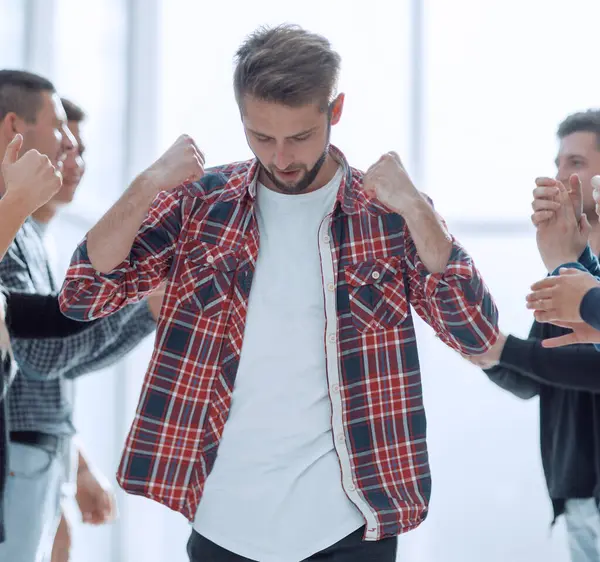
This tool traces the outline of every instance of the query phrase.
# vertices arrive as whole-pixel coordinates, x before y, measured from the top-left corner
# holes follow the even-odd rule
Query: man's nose
[[[65,152],[76,149],[78,145],[77,141],[67,126],[63,126],[62,131],[62,147]]]
[[[293,162],[293,158],[285,151],[283,147],[276,149],[273,160],[274,165],[280,170],[283,171]]]

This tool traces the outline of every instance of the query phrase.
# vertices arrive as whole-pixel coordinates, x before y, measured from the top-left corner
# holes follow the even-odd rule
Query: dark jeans
[[[330,547],[311,556],[307,561],[333,562],[396,562],[397,537],[386,538],[377,542],[361,540],[365,529],[361,528]],[[258,562],[230,552],[213,543],[193,530],[187,545],[187,550],[190,562]]]

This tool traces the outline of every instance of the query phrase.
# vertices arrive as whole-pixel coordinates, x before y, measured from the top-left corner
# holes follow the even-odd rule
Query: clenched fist
[[[375,198],[388,209],[401,215],[409,211],[415,201],[423,201],[421,195],[413,184],[396,152],[388,152],[366,171],[363,181],[363,189],[369,197]]]
[[[47,156],[41,154],[35,149],[27,151],[20,159],[19,155],[23,142],[23,137],[18,133],[8,146],[1,166],[5,184],[6,193],[19,199],[25,210],[30,214],[49,201],[58,191],[62,185],[62,175],[53,165]]]
[[[146,172],[148,177],[150,177],[155,187],[162,191],[166,191],[174,189],[179,186],[186,183],[197,181],[204,175],[204,167],[205,159],[203,154],[198,148],[192,138],[187,135],[181,135],[175,142]]]
[[[82,522],[97,525],[111,522],[117,515],[116,497],[107,480],[100,475],[96,475],[88,468],[78,471],[77,480],[77,487],[76,498],[82,517]]]

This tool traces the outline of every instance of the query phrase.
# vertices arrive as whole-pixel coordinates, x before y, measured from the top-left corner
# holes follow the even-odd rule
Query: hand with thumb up
[[[34,149],[27,151],[23,156],[18,157],[23,144],[23,137],[18,133],[8,146],[2,162],[1,169],[5,186],[5,196],[11,199],[28,215],[32,213],[51,199],[62,186],[62,175],[55,167],[47,156],[40,153]]]

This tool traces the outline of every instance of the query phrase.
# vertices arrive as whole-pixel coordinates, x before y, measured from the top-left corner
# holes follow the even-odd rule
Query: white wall
[[[447,216],[484,222],[498,219],[527,221],[530,214],[531,183],[536,176],[554,174],[555,132],[558,124],[567,114],[591,107],[600,107],[600,74],[597,70],[597,36],[596,23],[600,18],[600,2],[585,0],[452,0],[425,0],[425,42],[422,60],[425,68],[425,122],[424,137],[426,162],[424,184],[435,198],[438,208]]]
[[[90,112],[86,130],[89,170],[77,202],[56,231],[65,261],[87,227],[114,199],[132,175],[183,132],[191,133],[206,151],[209,166],[249,156],[231,90],[232,56],[241,39],[259,24],[292,21],[327,35],[344,58],[341,88],[347,95],[345,114],[332,136],[354,165],[364,169],[387,150],[397,150],[475,259],[499,303],[502,329],[526,336],[531,318],[522,305],[528,285],[543,274],[527,219],[533,177],[553,173],[556,125],[567,113],[599,104],[600,76],[594,68],[600,3],[587,0],[486,0],[373,0],[369,3],[346,0],[307,0],[299,4],[265,0],[211,3],[180,0],[105,0],[93,3],[70,0],[0,0],[0,67],[23,65],[49,75],[63,92]],[[419,529],[401,538],[398,559],[418,562],[567,561],[563,523],[549,535],[550,510],[539,460],[537,400],[522,402],[494,387],[481,372],[460,360],[420,325],[419,333],[434,489],[429,517]],[[112,528],[77,528],[75,562],[146,560],[184,562],[188,526],[182,517],[148,500],[120,495],[121,519]],[[118,367],[80,381],[76,421],[91,456],[112,479],[152,346],[149,340]]]

